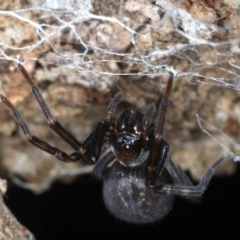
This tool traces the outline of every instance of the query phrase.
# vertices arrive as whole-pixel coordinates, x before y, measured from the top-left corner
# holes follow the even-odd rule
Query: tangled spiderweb
[[[171,1],[158,0],[153,2],[140,0],[110,1],[69,1],[36,1],[28,3],[16,2],[1,3],[0,20],[1,20],[0,47],[1,92],[8,97],[21,111],[34,133],[44,139],[49,139],[53,145],[62,145],[61,141],[50,134],[45,122],[32,98],[29,88],[24,82],[16,66],[18,60],[24,61],[24,66],[43,91],[44,96],[50,104],[55,116],[82,140],[91,130],[95,123],[102,117],[113,91],[121,90],[124,94],[127,107],[142,110],[151,102],[158,102],[165,85],[166,72],[162,71],[162,65],[172,66],[179,73],[175,80],[168,115],[166,134],[172,147],[171,157],[185,169],[189,169],[196,179],[200,179],[206,167],[219,156],[219,151],[225,150],[234,160],[238,162],[238,136],[240,127],[239,96],[240,65],[239,60],[239,30],[239,5],[233,1],[218,1],[209,5],[204,0],[185,5],[179,0]],[[14,174],[19,174],[28,180],[24,184],[17,178],[18,183],[42,192],[53,180],[66,175],[74,175],[90,172],[91,168],[78,168],[74,165],[68,166],[59,163],[33,148],[24,144],[26,140],[19,134],[12,137],[18,128],[11,115],[2,105],[2,110],[0,131],[3,135],[1,144],[7,147],[0,152],[4,167]],[[225,132],[225,140],[220,139],[216,145],[221,130]],[[210,125],[215,126],[215,132],[204,128]],[[200,116],[197,123],[195,116],[197,112]]]

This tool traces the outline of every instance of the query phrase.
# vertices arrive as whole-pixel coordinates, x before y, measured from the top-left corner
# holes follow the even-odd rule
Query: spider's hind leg
[[[168,184],[164,184],[152,187],[150,189],[156,193],[162,193],[178,195],[179,196],[188,198],[193,197],[193,198],[197,197],[201,197],[207,188],[208,185],[212,177],[215,168],[221,164],[225,158],[223,155],[222,157],[217,160],[208,168],[199,184],[195,186],[190,185],[186,184],[176,184],[172,185]]]
[[[172,161],[170,158],[169,158],[165,165],[167,170],[169,173],[172,179],[175,184],[182,184],[189,185],[189,186],[193,185],[193,184],[189,178],[186,174],[181,168],[180,166],[176,166]]]
[[[165,165],[167,170],[171,177],[174,183],[174,185],[178,185],[189,186],[194,186],[192,182],[186,174],[181,168],[180,166],[176,166],[172,161],[169,157],[169,159]],[[184,197],[190,200],[192,200],[190,201],[196,203],[200,202],[202,197],[193,197],[190,195],[189,197],[185,196]]]

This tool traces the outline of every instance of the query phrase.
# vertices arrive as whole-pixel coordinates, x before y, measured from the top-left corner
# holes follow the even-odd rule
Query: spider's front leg
[[[171,194],[193,198],[202,196],[208,185],[212,177],[213,173],[215,169],[224,159],[224,157],[219,158],[213,165],[208,168],[204,176],[198,185],[194,186],[185,174],[185,173],[176,168],[169,158],[169,146],[167,142],[164,138],[164,127],[169,98],[173,80],[173,74],[174,73],[170,72],[170,77],[168,81],[167,86],[164,97],[161,101],[159,108],[159,113],[158,122],[155,128],[154,138],[149,158],[147,164],[147,172],[146,176],[147,180],[147,187],[151,189],[154,193],[164,193]],[[175,184],[166,184],[156,185],[157,180],[163,169],[166,163],[166,168],[170,174]]]
[[[38,102],[44,114],[48,121],[50,126],[53,130],[76,150],[73,154],[69,155],[57,148],[53,147],[46,142],[38,138],[32,134],[28,128],[26,123],[21,116],[19,112],[12,104],[8,99],[1,95],[1,98],[5,105],[12,110],[16,119],[22,130],[27,138],[27,140],[37,147],[53,155],[58,159],[62,161],[69,162],[73,162],[79,160],[86,164],[95,164],[99,157],[105,134],[110,127],[111,121],[111,117],[114,110],[122,99],[122,93],[116,94],[110,103],[108,109],[108,113],[106,119],[102,121],[100,121],[97,127],[89,137],[82,143],[80,142],[59,123],[50,112],[49,108],[37,86],[33,82],[24,67],[19,63],[18,65],[21,72],[31,87],[32,91]]]
[[[163,170],[165,162],[168,160],[169,154],[169,145],[163,136],[164,132],[164,127],[169,98],[170,92],[172,87],[173,77],[174,77],[172,72],[170,72],[170,76],[168,81],[167,86],[164,97],[161,101],[159,108],[158,123],[157,123],[155,128],[153,145],[151,149],[150,154],[147,165],[147,174],[146,172],[147,180],[147,186],[150,187],[155,185],[158,177],[162,170]]]
[[[93,160],[95,164],[99,158],[101,153],[104,140],[106,134],[110,132],[109,131],[111,127],[114,123],[112,117],[112,115],[115,109],[119,103],[123,100],[123,96],[121,92],[119,92],[114,96],[109,104],[108,108],[108,112],[106,117],[105,120],[100,120],[93,132],[87,137],[83,143],[84,146],[86,150],[90,153],[92,160]],[[75,152],[71,154],[71,157],[77,160],[81,160],[81,154],[80,156],[79,152]]]
[[[20,113],[12,104],[8,99],[1,95],[1,99],[6,106],[11,109],[17,121],[26,137],[28,141],[37,147],[47,152],[52,155],[53,155],[58,159],[65,162],[74,162],[75,160],[73,159],[66,153],[57,148],[51,146],[51,145],[35,136],[35,135],[31,133],[27,125],[23,119]]]

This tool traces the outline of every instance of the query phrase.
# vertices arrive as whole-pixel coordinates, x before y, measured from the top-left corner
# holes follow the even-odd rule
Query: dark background
[[[133,239],[146,239],[150,238],[163,239],[167,238],[174,239],[181,239],[208,238],[212,237],[217,238],[239,238],[240,230],[240,170],[239,166],[234,176],[228,177],[214,177],[208,189],[205,193],[201,203],[197,204],[188,203],[182,199],[178,199],[175,204],[172,211],[162,220],[154,224],[138,226],[121,222],[109,214],[103,203],[101,190],[102,182],[88,175],[77,178],[71,185],[65,185],[57,182],[53,185],[52,189],[40,195],[35,195],[29,191],[22,189],[10,184],[5,201],[8,206],[21,223],[23,224],[36,236],[37,240],[65,240],[86,239],[92,236],[96,238],[96,232],[98,237],[121,237],[128,238],[133,235]]]

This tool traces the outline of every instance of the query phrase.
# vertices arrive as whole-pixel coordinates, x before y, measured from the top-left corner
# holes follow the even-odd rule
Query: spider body
[[[146,161],[148,157],[150,149],[150,143],[151,143],[149,134],[147,128],[144,132],[143,120],[144,116],[141,112],[135,112],[128,110],[126,110],[114,121],[115,123],[109,135],[109,143],[114,154],[119,162],[123,165],[127,167],[132,167],[137,166]]]
[[[114,110],[122,100],[123,96],[121,92],[117,93],[109,103],[106,117],[98,123],[96,127],[84,141],[80,142],[59,123],[51,113],[41,93],[21,64],[19,62],[19,68],[29,84],[43,112],[49,123],[50,127],[74,149],[73,154],[68,154],[40,139],[31,132],[19,112],[7,98],[1,95],[1,99],[5,104],[13,113],[18,123],[27,139],[30,143],[54,156],[59,160],[66,162],[70,162],[79,161],[84,164],[96,164],[93,171],[96,176],[104,179],[103,190],[103,196],[105,204],[112,214],[118,218],[128,222],[137,223],[150,223],[161,219],[171,210],[175,196],[178,196],[193,200],[202,196],[210,181],[215,168],[224,160],[224,157],[219,158],[208,168],[199,184],[194,186],[188,177],[180,168],[175,166],[171,160],[169,154],[169,145],[164,136],[164,126],[170,93],[173,80],[173,71],[170,71],[170,75],[164,95],[159,105],[157,122],[152,125],[152,119],[156,111],[155,104],[151,104],[146,108],[144,112],[134,112],[130,110],[125,110],[116,118],[112,117]],[[116,160],[115,164],[109,164]]]
[[[146,187],[146,180],[145,176],[146,172],[146,163],[141,165],[137,167],[132,168],[123,166],[119,162],[115,162],[109,171],[106,175],[104,179],[103,188],[103,195],[104,203],[111,213],[119,219],[129,222],[141,224],[145,223],[154,222],[163,218],[171,209],[175,199],[174,195],[166,194],[157,194],[152,191]],[[174,184],[169,174],[165,168],[158,178],[156,183],[159,184],[163,183],[170,184]]]

